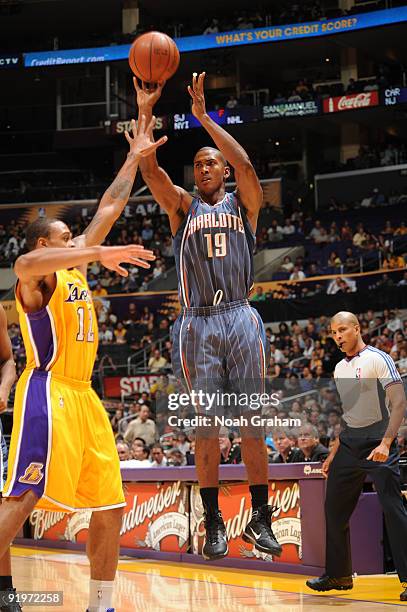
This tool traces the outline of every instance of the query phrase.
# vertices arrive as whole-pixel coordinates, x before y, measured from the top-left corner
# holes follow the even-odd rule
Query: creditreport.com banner
[[[209,49],[230,47],[240,45],[267,43],[344,33],[407,21],[407,7],[399,7],[343,18],[331,19],[314,22],[292,24],[276,27],[263,27],[205,35],[184,37],[175,39],[178,48],[181,53]],[[80,49],[24,53],[24,66],[29,67],[34,67],[116,61],[127,59],[130,48],[130,44],[122,45]]]

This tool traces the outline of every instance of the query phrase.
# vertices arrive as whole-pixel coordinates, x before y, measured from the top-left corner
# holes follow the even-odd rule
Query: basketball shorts
[[[174,324],[172,361],[175,376],[182,381],[188,390],[201,390],[215,394],[219,389],[226,398],[226,402],[220,401],[221,409],[230,408],[229,394],[257,396],[265,392],[264,386],[270,352],[263,323],[257,311],[249,305],[247,299],[215,306],[185,308]],[[234,412],[241,414],[251,407],[243,400]],[[215,403],[219,404],[216,398]]]
[[[9,455],[7,480],[3,492],[3,497],[20,496],[30,489],[39,497],[38,508],[71,512],[84,509],[91,510],[111,509],[125,505],[119,460],[110,423],[102,403],[88,382],[77,381],[58,376],[53,373],[27,369],[19,379],[16,390],[13,427]]]
[[[0,422],[0,494],[2,492],[6,478],[7,472],[7,446],[3,435],[1,421]]]

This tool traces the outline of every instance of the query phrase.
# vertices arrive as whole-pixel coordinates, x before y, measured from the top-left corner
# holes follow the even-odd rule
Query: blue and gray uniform
[[[229,386],[248,392],[247,383],[257,382],[256,389],[260,391],[258,382],[263,383],[268,363],[268,351],[264,327],[258,312],[249,305],[248,296],[253,284],[253,255],[255,236],[236,192],[227,193],[220,202],[212,206],[205,202],[199,197],[194,198],[187,214],[173,240],[179,286],[179,294],[182,311],[173,327],[173,366],[175,375],[185,382],[190,390],[213,383],[216,388]]]

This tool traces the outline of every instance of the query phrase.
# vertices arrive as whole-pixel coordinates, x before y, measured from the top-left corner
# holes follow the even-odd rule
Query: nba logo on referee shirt
[[[359,367],[360,368],[356,368],[356,378],[360,380],[361,378],[361,368]]]
[[[37,485],[43,479],[44,475],[42,470],[44,466],[43,463],[31,463],[26,469],[24,475],[19,478],[19,482],[26,484],[30,484]]]

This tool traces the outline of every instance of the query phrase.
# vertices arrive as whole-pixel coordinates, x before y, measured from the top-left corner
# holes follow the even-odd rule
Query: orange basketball
[[[141,80],[148,83],[155,83],[167,80],[175,73],[179,65],[180,55],[177,47],[174,41],[164,33],[153,31],[141,35],[135,39],[130,49],[129,56],[129,62],[132,72]]]

